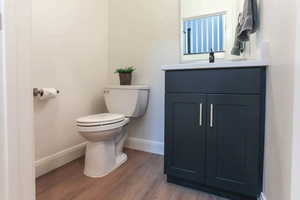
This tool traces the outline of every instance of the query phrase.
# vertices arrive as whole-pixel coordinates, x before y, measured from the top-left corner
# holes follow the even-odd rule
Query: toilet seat
[[[76,120],[77,126],[79,130],[79,132],[96,132],[110,130],[114,129],[119,128],[125,125],[129,122],[129,118],[125,118],[125,116],[121,114],[104,113],[102,114],[92,115],[85,117],[80,118]]]
[[[76,120],[77,125],[80,126],[98,126],[112,124],[120,122],[124,120],[125,118],[125,116],[121,114],[105,113],[101,113],[103,114],[89,115],[91,116],[82,117]]]

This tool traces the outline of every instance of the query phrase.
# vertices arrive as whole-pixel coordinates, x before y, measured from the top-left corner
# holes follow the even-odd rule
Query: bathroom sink
[[[199,69],[218,68],[231,68],[250,67],[258,67],[267,66],[269,65],[267,61],[263,60],[239,60],[237,61],[227,60],[225,61],[221,61],[213,63],[203,62],[198,62],[181,64],[169,65],[164,65],[160,68],[164,71],[175,70],[184,70]]]

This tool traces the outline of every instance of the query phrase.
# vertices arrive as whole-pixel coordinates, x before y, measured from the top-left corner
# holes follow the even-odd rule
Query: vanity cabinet
[[[175,71],[166,71],[165,122],[165,170],[168,181],[179,184],[196,188],[234,199],[243,199],[244,197],[256,199],[262,191],[263,160],[264,150],[265,93],[266,67],[250,67],[245,68],[207,69]]]

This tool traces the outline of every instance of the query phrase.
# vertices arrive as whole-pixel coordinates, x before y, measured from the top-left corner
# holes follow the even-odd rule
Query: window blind
[[[191,19],[186,20],[183,22],[184,40],[184,55],[195,54],[208,54],[211,50],[215,52],[224,52],[224,35],[225,28],[224,24],[225,20],[225,14],[218,14],[220,15],[202,17]]]

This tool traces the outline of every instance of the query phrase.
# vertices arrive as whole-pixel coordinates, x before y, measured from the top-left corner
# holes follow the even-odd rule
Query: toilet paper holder
[[[33,96],[36,97],[40,95],[41,96],[43,96],[44,92],[44,90],[43,89],[33,88]],[[61,93],[59,92],[61,91],[57,90],[57,94]]]

